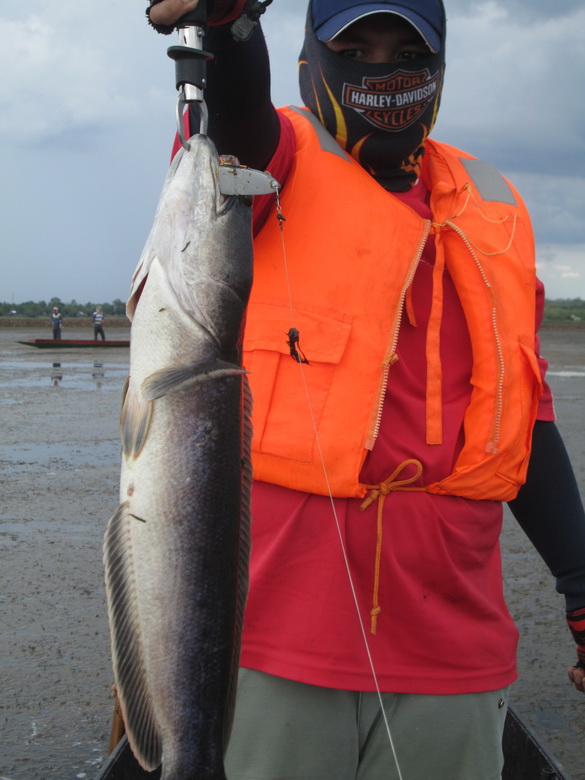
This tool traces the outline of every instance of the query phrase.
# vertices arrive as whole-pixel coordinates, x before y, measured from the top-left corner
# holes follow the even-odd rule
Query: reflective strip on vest
[[[484,201],[494,201],[513,205],[517,205],[516,199],[510,187],[504,178],[492,164],[484,162],[480,160],[471,158],[459,158],[473,183]]]

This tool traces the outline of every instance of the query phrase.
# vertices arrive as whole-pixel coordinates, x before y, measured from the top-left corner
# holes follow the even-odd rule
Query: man
[[[445,63],[445,15],[441,0],[378,2],[311,0],[300,66],[301,93],[307,109],[274,109],[269,100],[269,63],[259,27],[247,43],[234,44],[227,26],[211,27],[205,45],[216,54],[208,69],[209,134],[221,153],[235,154],[244,164],[267,169],[281,182],[282,233],[268,198],[255,203],[255,280],[246,325],[245,360],[254,396],[253,552],[235,725],[226,763],[229,779],[283,778],[493,780],[502,772],[501,739],[510,685],[515,678],[516,631],[503,601],[498,540],[505,500],[557,578],[583,663],[585,588],[585,520],[572,470],[558,432],[534,326],[542,315],[544,293],[534,274],[534,249],[528,214],[517,192],[491,166],[429,138],[439,106]],[[164,0],[150,8],[150,19],[161,30],[197,4]],[[291,326],[291,307],[301,339],[293,361],[284,335]],[[568,674],[582,692],[584,671],[579,665]]]
[[[51,322],[52,328],[53,340],[61,340],[61,332],[62,316],[57,306],[54,306],[51,315]]]
[[[105,339],[105,334],[103,328],[103,324],[104,318],[103,311],[102,307],[97,307],[95,312],[93,313],[92,317],[94,333],[94,340],[97,341],[98,339],[99,334],[104,342]]]

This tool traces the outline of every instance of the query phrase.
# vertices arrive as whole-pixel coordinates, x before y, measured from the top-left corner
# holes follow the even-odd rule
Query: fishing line
[[[297,360],[301,373],[302,380],[321,465],[323,471],[327,492],[341,547],[345,567],[354,604],[356,610],[361,633],[365,648],[385,728],[395,764],[398,775],[398,780],[404,780],[401,770],[383,701],[378,679],[363,619],[360,610],[359,603],[346,547],[344,541],[340,522],[331,488],[324,456],[322,450],[309,390],[305,374],[305,366],[301,360]],[[292,327],[295,327],[294,313],[283,225],[286,220],[282,213],[282,209],[279,196],[280,192],[278,188],[275,193],[276,199],[277,218],[279,222],[286,286]]]

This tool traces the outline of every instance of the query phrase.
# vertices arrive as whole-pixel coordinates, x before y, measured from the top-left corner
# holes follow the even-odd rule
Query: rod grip
[[[186,14],[177,21],[175,25],[177,29],[193,25],[204,26],[207,24],[208,10],[206,0],[200,0],[197,7],[192,11]]]

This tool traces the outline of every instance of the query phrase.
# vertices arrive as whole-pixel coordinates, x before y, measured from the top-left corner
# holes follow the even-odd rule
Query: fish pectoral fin
[[[246,373],[241,367],[231,363],[217,359],[196,362],[191,364],[172,366],[154,372],[143,381],[141,388],[143,397],[148,401],[153,401],[164,396],[170,392],[181,390],[209,381],[239,375]]]
[[[122,709],[126,730],[133,752],[143,768],[152,771],[160,764],[162,751],[160,738],[154,714],[152,702],[146,678],[144,654],[139,617],[132,540],[130,532],[131,519],[127,502],[121,505],[109,521],[105,535],[103,553],[109,621],[110,625],[113,667],[116,685]]]
[[[139,392],[129,383],[125,389],[120,420],[120,429],[123,455],[127,458],[138,458],[145,444],[150,426],[153,407],[152,403],[143,398]]]

